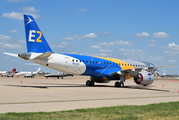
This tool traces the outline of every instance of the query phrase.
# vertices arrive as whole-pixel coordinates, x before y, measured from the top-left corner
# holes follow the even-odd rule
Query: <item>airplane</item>
[[[19,72],[14,75],[17,76],[17,77],[22,75],[23,76],[26,78],[27,77],[31,77],[32,78],[40,72],[41,68],[40,67],[36,70],[38,71],[32,72]]]
[[[4,76],[5,78],[6,76],[9,77],[13,77],[14,75],[15,73],[16,75],[16,68],[13,68],[12,71],[0,71],[1,78],[2,77]]]
[[[44,77],[46,77],[48,80],[48,77],[57,77],[59,79],[60,76],[62,80],[64,78],[62,77],[70,76],[74,77],[73,76],[72,74],[68,74],[63,72],[57,72],[55,73],[46,74]]]
[[[116,81],[115,83],[115,87],[124,87],[124,82],[128,79],[133,78],[136,84],[146,86],[152,84],[154,80],[155,71],[156,68],[167,67],[175,66],[176,65],[160,66],[155,66],[151,63],[150,62],[129,60],[124,60],[113,58],[101,57],[93,56],[81,55],[58,53],[53,52],[47,42],[42,33],[40,29],[36,23],[34,18],[30,15],[25,15],[24,13],[24,19],[26,38],[27,49],[27,53],[22,53],[18,54],[18,57],[35,63],[55,70],[64,72],[75,75],[81,75],[90,76],[90,80],[86,80],[86,86],[94,86],[95,82],[98,83],[107,83],[111,81]]]

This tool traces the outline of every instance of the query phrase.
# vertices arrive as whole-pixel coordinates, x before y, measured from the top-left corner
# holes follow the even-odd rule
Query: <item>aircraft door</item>
[[[69,67],[70,63],[70,61],[69,57],[65,57],[65,67]]]

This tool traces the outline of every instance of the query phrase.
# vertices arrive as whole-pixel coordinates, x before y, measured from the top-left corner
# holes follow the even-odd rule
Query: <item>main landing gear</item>
[[[115,85],[115,87],[124,87],[124,83],[122,82],[116,82]]]
[[[86,82],[86,86],[94,86],[94,81],[92,80],[87,80]]]

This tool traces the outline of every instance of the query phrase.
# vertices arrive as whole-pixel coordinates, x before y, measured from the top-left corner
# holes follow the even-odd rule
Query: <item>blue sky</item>
[[[162,65],[178,64],[179,60],[179,35],[179,1],[177,0],[170,1],[166,0],[130,0],[126,1],[122,0],[92,0],[88,1],[80,0],[53,0],[53,2],[36,0],[0,0],[0,56],[1,60],[0,65],[0,70],[10,70],[15,67],[19,71],[34,71],[40,66],[32,65],[28,65],[30,62],[2,54],[3,52],[20,53],[26,52],[25,35],[24,23],[22,15],[24,14],[32,14],[49,44],[54,52],[80,54],[105,57],[112,57],[120,59],[130,59],[142,61],[147,61],[151,62],[157,66]],[[159,69],[161,74],[164,69],[167,74],[178,74],[178,66],[175,67]],[[42,66],[42,71],[48,71],[53,72],[55,71]]]

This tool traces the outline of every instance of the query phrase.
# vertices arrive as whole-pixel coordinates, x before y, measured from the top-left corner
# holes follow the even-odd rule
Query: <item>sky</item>
[[[156,66],[176,64],[178,66],[167,68],[159,68],[160,74],[163,74],[163,70],[166,70],[166,74],[179,74],[178,70],[179,56],[179,1],[177,0],[134,0],[92,0],[88,1],[82,0],[55,0],[51,1],[45,0],[0,0],[0,67],[0,71],[5,70],[9,71],[15,68],[19,71],[36,71],[40,67],[20,58],[4,55],[3,52],[17,53],[23,53],[27,52],[26,46],[24,22],[23,19],[23,14],[29,14],[33,16],[53,51],[59,53],[67,53],[87,55],[93,56],[110,57],[120,59],[129,59],[141,61],[148,61],[152,63]],[[42,71],[54,72],[56,71],[42,66]]]

